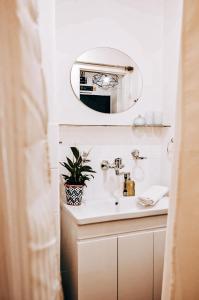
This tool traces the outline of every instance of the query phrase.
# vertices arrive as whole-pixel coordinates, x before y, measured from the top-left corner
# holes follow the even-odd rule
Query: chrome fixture
[[[115,163],[114,167],[116,175],[120,175],[120,169],[124,168],[124,165],[122,163],[122,159],[121,158],[117,158],[115,159]]]
[[[118,175],[124,174],[119,171],[123,168],[124,168],[124,165],[122,163],[122,158],[117,158],[115,159],[113,164],[110,164],[107,160],[103,160],[101,164],[101,169],[105,171],[109,169],[110,169],[110,168],[115,170],[115,174]]]
[[[137,149],[136,149],[132,151],[131,154],[133,158],[134,159],[139,160],[137,159],[143,160],[141,159],[145,159],[148,157],[140,156],[140,151]]]
[[[104,89],[106,89],[113,88],[119,84],[119,76],[115,74],[103,73],[98,73],[94,75],[93,76],[93,83]]]
[[[174,138],[172,137],[168,143],[167,146],[167,154],[170,154],[170,149],[172,144],[174,144]]]

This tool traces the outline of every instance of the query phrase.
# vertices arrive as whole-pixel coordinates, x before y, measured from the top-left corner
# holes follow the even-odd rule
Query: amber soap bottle
[[[130,174],[131,173],[125,173],[124,176],[124,181],[123,196],[135,196],[135,183],[132,179],[131,181]]]

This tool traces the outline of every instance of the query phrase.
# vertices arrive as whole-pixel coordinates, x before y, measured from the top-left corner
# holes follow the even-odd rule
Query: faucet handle
[[[116,162],[114,164],[115,174],[117,175],[121,175],[120,170],[120,169],[124,168],[124,165],[122,163],[122,158],[116,158],[114,162]]]
[[[141,159],[145,159],[148,157],[140,156],[140,153],[138,149],[136,149],[132,151],[131,154],[133,158],[137,160],[139,159],[143,160]]]
[[[109,169],[110,165],[108,161],[107,160],[103,160],[101,163],[101,169],[105,171]]]
[[[125,166],[122,164],[122,158],[116,158],[115,161],[115,167],[119,169],[121,169]]]

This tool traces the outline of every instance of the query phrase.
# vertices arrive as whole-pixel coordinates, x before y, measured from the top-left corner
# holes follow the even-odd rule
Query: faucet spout
[[[113,164],[110,164],[107,160],[103,160],[101,164],[101,169],[105,171],[109,169],[110,169],[110,168],[115,170],[115,174],[118,175],[124,174],[119,171],[123,168],[124,168],[124,165],[122,163],[122,158],[117,158],[115,159]]]

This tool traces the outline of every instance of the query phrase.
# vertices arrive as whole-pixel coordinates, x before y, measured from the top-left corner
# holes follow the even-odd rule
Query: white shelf
[[[172,126],[168,124],[149,124],[151,125],[146,124],[144,125],[132,125],[132,127],[136,127],[137,129],[137,127],[146,128],[150,127],[155,128],[153,127],[162,128],[167,128]]]
[[[142,125],[133,125],[135,124],[129,125],[124,125],[120,124],[116,125],[109,124],[111,125],[99,124],[94,124],[96,125],[88,124],[58,124],[61,126],[78,127],[125,127],[132,128],[130,127],[135,128],[168,128],[172,126],[168,124],[156,124],[146,125],[148,124]]]

